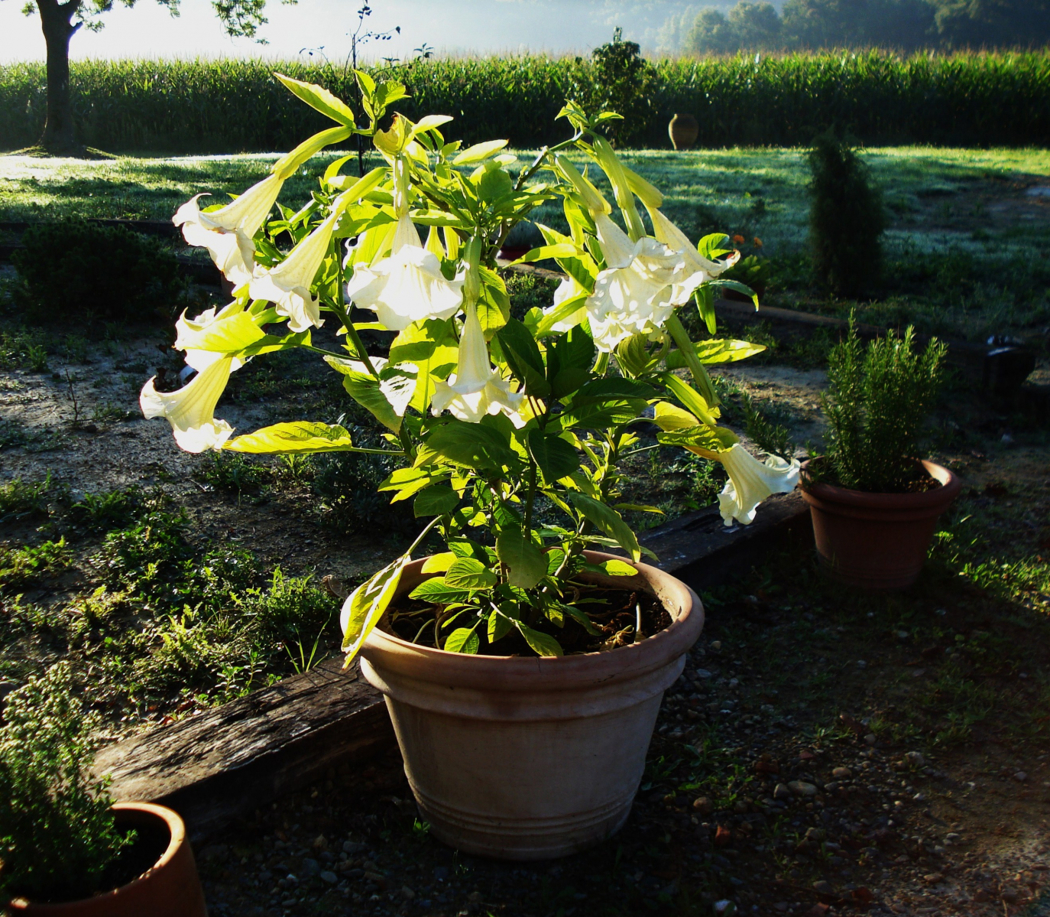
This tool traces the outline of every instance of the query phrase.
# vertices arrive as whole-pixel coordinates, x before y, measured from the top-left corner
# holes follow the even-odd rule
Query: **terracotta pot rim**
[[[876,493],[857,490],[823,482],[815,483],[807,480],[808,469],[816,458],[802,463],[800,474],[800,489],[805,500],[810,504],[823,502],[850,505],[858,508],[887,509],[910,509],[934,508],[951,503],[961,489],[961,479],[949,469],[929,460],[920,460],[929,476],[940,483],[941,487],[917,493]]]
[[[114,804],[110,807],[116,814],[123,812],[153,817],[163,822],[169,831],[169,842],[164,852],[152,866],[142,874],[121,886],[101,892],[91,897],[62,902],[33,903],[23,898],[14,899],[9,903],[23,906],[32,905],[34,913],[47,913],[54,910],[56,914],[63,913],[72,905],[112,895],[124,895],[129,890],[147,881],[154,872],[171,861],[185,841],[185,825],[181,817],[170,808],[147,802],[123,802]]]
[[[653,566],[641,562],[633,564],[639,571],[639,576],[600,578],[600,583],[613,586],[644,587],[664,582],[669,589],[680,587],[691,601],[682,604],[676,617],[673,609],[668,608],[673,620],[667,628],[637,643],[602,652],[590,652],[557,657],[533,657],[460,654],[412,643],[377,627],[369,636],[362,651],[362,656],[382,655],[390,665],[390,657],[396,657],[410,667],[414,664],[442,666],[448,675],[459,673],[473,680],[494,676],[499,680],[536,676],[555,687],[550,678],[574,677],[598,669],[608,672],[608,680],[615,680],[620,673],[630,678],[643,670],[665,664],[668,658],[688,650],[703,628],[704,612],[699,598],[689,586],[672,575]],[[610,554],[587,551],[585,555],[596,560],[625,559]],[[426,559],[422,558],[408,565],[405,573],[417,574]]]

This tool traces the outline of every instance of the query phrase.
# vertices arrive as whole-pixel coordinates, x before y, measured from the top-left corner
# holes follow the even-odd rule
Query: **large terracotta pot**
[[[690,114],[675,114],[669,124],[668,131],[674,150],[690,149],[696,141],[699,131],[699,125],[695,117]]]
[[[164,852],[154,866],[138,878],[114,890],[88,899],[58,904],[34,904],[21,899],[12,900],[7,906],[9,913],[32,917],[207,917],[207,911],[191,847],[185,835],[185,825],[177,813],[163,806],[134,802],[113,805],[118,829],[133,829],[160,828],[168,832],[170,839]]]
[[[829,576],[843,583],[879,590],[901,589],[913,584],[919,576],[939,517],[950,505],[959,493],[961,482],[953,472],[932,462],[922,461],[924,468],[941,486],[920,493],[900,494],[868,493],[828,484],[807,481],[810,462],[802,464],[802,496],[810,507],[816,546],[822,567]]]
[[[601,841],[617,831],[627,818],[643,772],[646,754],[664,691],[680,677],[686,653],[703,630],[704,612],[697,595],[679,580],[651,566],[640,564],[634,577],[591,577],[592,582],[655,593],[674,620],[667,629],[638,643],[605,652],[553,658],[460,655],[415,645],[377,628],[364,644],[361,668],[368,681],[384,693],[404,760],[406,774],[420,809],[438,838],[466,852],[510,860],[532,860],[568,855]],[[424,579],[421,560],[407,567],[399,592],[406,593]],[[592,559],[609,559],[609,555],[593,553]]]

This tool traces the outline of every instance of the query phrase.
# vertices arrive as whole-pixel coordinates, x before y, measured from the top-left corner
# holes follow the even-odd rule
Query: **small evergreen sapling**
[[[874,341],[865,349],[851,320],[849,336],[833,349],[829,357],[829,389],[822,399],[828,427],[824,457],[817,467],[817,476],[848,488],[873,493],[895,493],[912,491],[925,474],[916,459],[921,458],[924,427],[942,385],[947,345],[932,339],[922,352],[915,351],[914,328],[909,326],[902,339],[892,334]]]
[[[88,897],[101,890],[103,874],[134,834],[123,835],[116,829],[106,782],[93,781],[89,774],[96,747],[91,737],[97,726],[97,717],[87,713],[73,693],[69,665],[62,661],[8,696],[0,736],[0,898],[21,896],[33,901],[68,901]]]
[[[886,226],[880,191],[872,184],[867,167],[853,149],[829,132],[817,138],[808,158],[812,178],[809,188],[811,203],[809,238],[816,274],[835,294],[855,298],[877,283],[881,272],[881,236]]]

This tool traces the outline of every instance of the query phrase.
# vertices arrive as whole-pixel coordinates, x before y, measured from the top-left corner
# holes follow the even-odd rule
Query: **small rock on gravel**
[[[787,785],[790,792],[796,795],[803,796],[815,796],[818,791],[817,787],[810,783],[803,781],[792,781]],[[774,796],[778,792],[775,789]]]
[[[850,769],[846,767],[840,766],[833,769],[832,773],[832,777],[838,780],[848,779],[852,777],[852,773]]]
[[[925,765],[925,760],[923,755],[916,751],[906,752],[905,759],[909,765],[920,768]]]
[[[818,894],[825,895],[829,895],[833,894],[833,889],[830,883],[825,880],[819,880],[814,882],[812,887]]]
[[[784,800],[792,798],[792,792],[786,784],[778,783],[774,790],[773,797],[777,800]]]

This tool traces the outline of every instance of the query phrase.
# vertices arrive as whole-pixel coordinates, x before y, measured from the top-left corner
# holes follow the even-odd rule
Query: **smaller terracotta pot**
[[[670,123],[668,130],[670,139],[675,150],[690,149],[696,142],[699,131],[699,125],[695,117],[689,114],[675,114]]]
[[[802,465],[802,496],[810,507],[816,545],[822,568],[830,577],[843,583],[875,590],[903,589],[913,584],[919,576],[939,517],[952,503],[961,489],[961,482],[953,472],[932,462],[922,461],[923,468],[942,486],[919,493],[895,494],[868,493],[824,483],[814,483],[808,480],[809,461]]]
[[[78,901],[50,904],[35,904],[22,899],[14,899],[6,906],[10,914],[37,917],[207,917],[207,911],[191,847],[186,837],[184,822],[178,814],[168,808],[154,804],[134,802],[114,804],[117,827],[123,830],[162,826],[168,831],[170,839],[166,849],[155,865],[141,876],[115,890]]]

